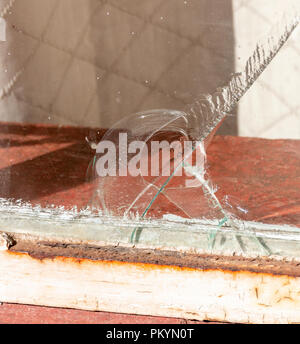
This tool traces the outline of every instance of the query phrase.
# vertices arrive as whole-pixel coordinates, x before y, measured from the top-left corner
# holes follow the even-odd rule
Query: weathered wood
[[[18,243],[9,250],[0,252],[0,301],[5,302],[80,309],[94,311],[117,312],[132,314],[227,322],[252,323],[300,323],[300,268],[297,263],[255,260],[248,260],[240,258],[185,256],[185,260],[171,252],[141,251],[123,252],[124,262],[115,258],[122,257],[121,251],[111,257],[112,248],[104,248],[97,259],[97,249],[80,247],[80,252],[75,252],[78,247],[56,247],[50,256],[48,243],[38,244],[28,241]],[[73,252],[76,257],[72,257]]]

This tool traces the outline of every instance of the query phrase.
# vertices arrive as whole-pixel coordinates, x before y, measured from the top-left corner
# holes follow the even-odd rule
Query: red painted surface
[[[120,314],[101,312],[93,312],[78,310],[35,306],[11,304],[2,304],[0,307],[0,324],[194,324],[200,324],[204,322],[188,321],[183,319],[167,318],[161,317],[141,316],[125,314]]]
[[[222,137],[220,136],[215,138],[209,149],[209,156],[211,176],[215,184],[220,188],[217,194],[220,199],[225,195],[229,195],[250,211],[247,219],[270,223],[290,224],[300,226],[300,140],[273,140],[255,139],[232,137]]]
[[[0,197],[25,200],[34,204],[63,206],[70,208],[75,205],[79,208],[90,205],[95,188],[99,185],[98,180],[90,183],[91,171],[88,167],[94,156],[94,152],[87,143],[85,137],[97,141],[104,132],[100,130],[75,128],[11,124],[3,124],[0,128],[0,146],[2,151],[0,155]],[[213,183],[218,189],[216,195],[226,208],[246,220],[257,220],[269,223],[290,224],[300,226],[300,141],[286,140],[269,140],[246,138],[216,136],[208,148],[208,171]],[[170,182],[165,190],[183,209],[187,209],[191,216],[207,215],[211,210],[211,206],[203,195],[201,188],[188,189],[184,188],[170,189],[183,183],[179,176]],[[122,177],[117,180],[107,178],[107,186],[111,203],[117,208],[122,202],[122,196],[131,200],[135,198],[139,189],[146,186],[139,178]],[[147,216],[157,217],[170,212],[182,216],[187,215],[168,200],[162,193],[153,204]],[[158,190],[150,190],[140,201],[142,211]],[[238,210],[237,205],[247,209],[248,213],[244,214]],[[223,201],[226,196],[229,202],[229,206]]]

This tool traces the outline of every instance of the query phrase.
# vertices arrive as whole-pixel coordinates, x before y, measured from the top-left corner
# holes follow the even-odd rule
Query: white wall
[[[291,138],[300,139],[300,50],[299,46],[300,40],[300,32],[299,27],[271,64],[244,98],[239,107],[239,114],[238,118],[239,126],[239,135],[244,136],[272,138]],[[293,7],[299,10],[300,0],[250,0],[244,1],[238,0],[234,0],[234,18],[236,45],[236,71],[242,68],[243,63],[255,45],[258,39],[268,33],[275,24],[281,20],[285,11]]]

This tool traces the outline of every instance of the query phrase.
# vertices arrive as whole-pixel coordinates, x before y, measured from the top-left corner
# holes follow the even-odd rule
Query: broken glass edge
[[[83,243],[92,243],[97,246],[119,246],[154,249],[226,256],[236,255],[247,258],[266,257],[282,260],[290,259],[300,261],[300,228],[284,225],[274,225],[244,221],[239,229],[228,226],[220,228],[217,221],[203,220],[189,220],[172,215],[167,215],[161,220],[149,220],[109,217],[99,213],[95,213],[92,209],[79,210],[75,208],[71,210],[66,210],[62,207],[56,207],[43,208],[39,206],[33,207],[29,204],[0,199],[0,227],[2,232],[9,234],[26,234],[44,240],[59,240]],[[130,243],[128,238],[135,227],[143,227],[138,243]],[[210,245],[212,232],[214,236],[214,245]],[[261,244],[257,246],[257,239]]]

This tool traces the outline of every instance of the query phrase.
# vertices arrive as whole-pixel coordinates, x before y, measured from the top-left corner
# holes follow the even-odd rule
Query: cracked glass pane
[[[262,255],[294,255],[299,242],[300,214],[299,190],[300,164],[299,65],[299,0],[276,1],[186,0],[155,1],[125,0],[42,0],[0,0],[0,119],[1,123],[0,198],[0,222],[5,231],[20,231],[98,240],[113,243],[126,243],[189,249],[223,254]],[[293,242],[294,247],[287,249],[288,242]]]

